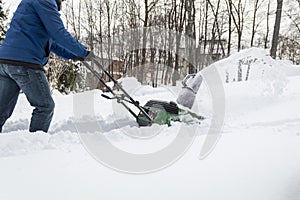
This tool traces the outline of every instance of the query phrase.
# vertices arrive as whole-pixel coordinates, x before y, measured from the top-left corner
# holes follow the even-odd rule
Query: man
[[[54,108],[54,104],[46,77],[42,68],[47,62],[49,58],[49,53],[52,52],[65,59],[82,60],[88,60],[93,54],[88,52],[85,47],[74,38],[70,34],[65,28],[59,14],[61,6],[62,0],[22,0],[17,9],[13,17],[5,38],[0,48],[0,133],[5,122],[12,114],[18,98],[20,90],[22,90],[30,104],[34,108],[29,129],[30,132],[42,131],[47,132],[49,128],[52,119]]]

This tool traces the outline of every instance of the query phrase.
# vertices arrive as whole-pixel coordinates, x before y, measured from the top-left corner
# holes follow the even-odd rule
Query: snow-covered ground
[[[32,109],[23,94],[21,94],[15,111],[4,127],[4,133],[0,134],[0,200],[40,199],[47,200],[80,200],[84,199],[95,200],[103,199],[108,200],[196,200],[200,199],[211,200],[229,199],[234,200],[246,199],[277,200],[300,200],[300,67],[291,65],[288,61],[273,61],[264,50],[254,48],[245,50],[215,64],[224,83],[224,90],[226,103],[224,125],[218,143],[207,157],[199,159],[200,151],[206,139],[212,116],[211,96],[207,84],[203,83],[197,96],[197,112],[207,118],[200,124],[191,127],[198,132],[195,141],[179,160],[163,169],[152,173],[136,175],[115,171],[97,161],[86,149],[77,132],[78,128],[75,122],[73,105],[75,100],[93,97],[95,116],[86,121],[96,121],[100,130],[92,130],[98,134],[103,134],[117,147],[133,154],[146,154],[168,145],[173,141],[179,129],[185,130],[188,138],[191,126],[174,123],[171,127],[157,126],[139,129],[132,118],[115,103],[101,97],[101,91],[91,91],[80,94],[62,95],[56,92],[53,94],[56,104],[55,113],[49,134],[41,133],[30,134],[27,130]],[[180,90],[180,86],[152,88],[148,86],[140,86],[132,77],[122,80],[124,87],[143,104],[149,99],[176,100],[176,95]],[[234,82],[239,60],[256,60],[252,65],[248,81]],[[125,134],[133,133],[139,136],[146,136],[154,132],[158,133],[150,139],[135,139]],[[225,83],[227,73],[231,76],[229,83]]]

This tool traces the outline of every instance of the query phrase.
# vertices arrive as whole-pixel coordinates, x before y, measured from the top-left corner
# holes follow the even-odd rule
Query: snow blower
[[[100,64],[96,57],[94,57],[91,64],[85,61],[82,62],[85,66],[99,81],[112,95],[112,97],[102,94],[101,96],[107,99],[111,100],[116,99],[118,103],[122,104],[136,120],[139,126],[150,126],[153,124],[166,125],[170,126],[172,121],[175,121],[189,123],[195,123],[193,122],[201,123],[199,122],[205,118],[192,112],[179,108],[175,102],[169,102],[157,100],[150,100],[143,106],[140,105],[139,101],[134,100],[123,88],[118,81],[114,79],[112,75]],[[118,94],[106,84],[101,75],[98,71],[93,68],[92,64],[99,68],[109,79],[109,80],[113,82],[115,87],[122,93]],[[126,104],[126,102],[131,104],[135,106],[138,110],[138,115]]]

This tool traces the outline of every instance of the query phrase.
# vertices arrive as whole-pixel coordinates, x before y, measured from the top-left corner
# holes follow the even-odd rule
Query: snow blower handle
[[[107,99],[112,99],[112,98],[104,94],[101,94],[101,96]]]
[[[104,67],[97,61],[101,59],[96,56],[94,56],[88,61],[92,62],[90,65],[86,60],[82,61],[86,68],[90,70],[90,71],[108,90],[113,96],[114,97],[110,97],[106,95],[102,94],[101,96],[107,99],[117,99],[117,102],[122,104],[138,121],[138,115],[129,108],[123,101],[125,101],[132,104],[147,118],[150,123],[152,123],[152,119],[147,112],[145,108],[140,105],[139,101],[135,101],[122,87],[114,78],[110,73],[106,71]],[[109,80],[113,81],[113,82],[117,88],[119,90],[122,92],[121,96],[120,96],[113,91],[106,83],[102,78],[102,77],[92,66],[92,63],[100,69],[109,79]]]

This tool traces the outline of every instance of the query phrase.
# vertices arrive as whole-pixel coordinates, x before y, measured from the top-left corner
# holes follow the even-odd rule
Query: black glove
[[[93,59],[94,57],[95,59],[95,56],[93,52],[92,51],[88,51],[88,53],[86,57],[85,56],[84,61],[92,61]]]
[[[88,51],[87,54],[87,56],[86,57],[82,57],[76,56],[72,59],[75,61],[92,61],[92,60],[95,56],[93,52],[92,51]]]

